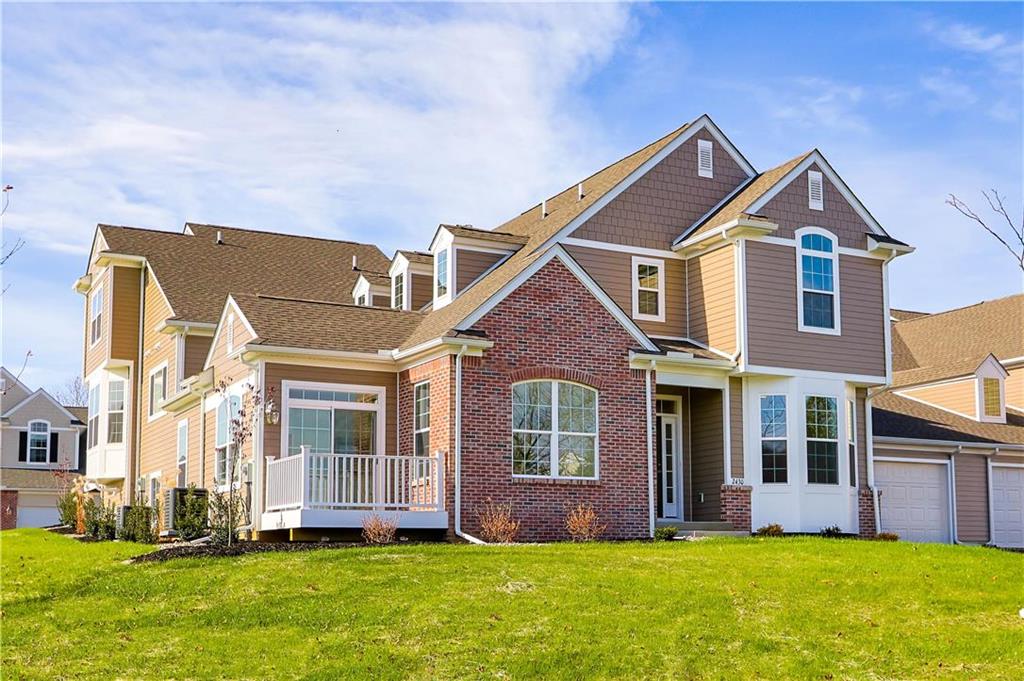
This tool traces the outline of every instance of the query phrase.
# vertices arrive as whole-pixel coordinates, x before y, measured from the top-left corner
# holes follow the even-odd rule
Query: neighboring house
[[[881,529],[899,533],[904,538],[922,541],[951,541],[1024,547],[1024,294],[934,314],[893,311],[893,379],[891,389],[873,398],[874,484],[878,491]]]
[[[5,368],[0,367],[0,524],[0,529],[10,529],[14,527],[42,527],[58,523],[56,504],[60,481],[55,472],[84,472],[85,438],[84,407],[64,407],[42,388],[32,391]]]
[[[913,249],[888,235],[816,149],[760,174],[705,115],[490,230],[441,224],[424,252],[401,250],[390,260],[376,246],[191,223],[180,233],[98,225],[85,275],[75,283],[85,298],[84,375],[90,391],[88,476],[108,488],[153,499],[167,486],[244,487],[251,499],[253,528],[262,537],[318,538],[338,528],[358,528],[367,512],[394,516],[404,528],[446,530],[466,537],[480,533],[480,513],[489,500],[510,504],[524,539],[563,539],[565,513],[573,503],[592,503],[613,538],[649,537],[657,523],[748,531],[772,521],[805,533],[836,524],[848,533],[874,534],[876,517],[869,462],[869,394],[892,382],[887,272],[890,260]],[[243,454],[246,465],[228,481],[229,425],[248,390],[275,393]]]

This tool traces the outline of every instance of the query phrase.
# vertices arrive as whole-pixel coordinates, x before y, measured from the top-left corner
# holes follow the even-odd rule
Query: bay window
[[[798,320],[799,330],[835,334],[839,334],[838,275],[838,249],[835,239],[819,231],[800,234],[803,230],[799,230],[797,254],[798,266]]]
[[[786,399],[785,395],[765,395],[760,397],[761,449],[762,471],[762,482],[767,484],[788,483],[788,452]]]
[[[531,381],[513,385],[512,466],[513,476],[594,479],[598,477],[597,405],[597,391],[582,385],[560,381]]]
[[[108,407],[107,442],[111,444],[123,443],[124,435],[124,391],[125,381],[111,379],[108,384]]]
[[[806,396],[805,408],[807,475],[807,484],[838,484],[838,422],[837,401],[836,397],[814,396]]]
[[[849,478],[849,485],[856,488],[857,482],[857,464],[856,441],[856,409],[854,400],[847,400],[847,427]]]

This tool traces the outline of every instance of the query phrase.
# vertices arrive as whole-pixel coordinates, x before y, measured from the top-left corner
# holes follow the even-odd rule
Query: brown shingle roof
[[[218,226],[189,223],[193,235],[135,228],[100,225],[100,230],[110,252],[145,256],[150,264],[176,318],[190,321],[217,322],[229,291],[243,291],[290,297],[349,302],[358,273],[352,270],[352,257],[356,255],[358,266],[377,272],[386,271],[390,262],[376,246],[348,242]],[[224,243],[217,245],[215,241],[218,230],[222,233]]]
[[[0,487],[8,489],[58,489],[60,485],[52,472],[40,470],[29,470],[17,468],[6,468],[0,469]]]
[[[514,245],[523,245],[529,241],[527,236],[476,228],[469,225],[449,225],[443,224],[439,227],[446,229],[455,236],[488,240],[493,242]]]
[[[360,270],[356,273],[365,278],[371,286],[382,286],[389,287],[391,279],[386,273],[375,272]]]
[[[887,393],[874,398],[872,409],[872,427],[874,436],[962,442],[1024,444],[1024,414],[1007,409],[1007,424],[984,423],[935,407],[891,393]]]
[[[896,321],[905,321],[929,315],[931,313],[924,312],[890,308],[890,316]]]
[[[401,253],[410,263],[421,264],[432,266],[433,262],[433,258],[432,254],[418,251],[403,250],[399,250],[398,253]]]
[[[813,150],[804,153],[778,166],[757,175],[748,182],[744,188],[710,215],[694,229],[689,230],[685,235],[686,239],[712,230],[735,219],[749,215],[746,211],[753,203],[778,183],[782,178],[811,154]]]
[[[422,314],[417,312],[359,306],[341,303],[233,293],[232,296],[258,336],[253,345],[303,348],[307,349],[364,352],[395,349],[413,331],[422,319]]]
[[[1000,360],[1024,357],[1024,293],[957,309],[908,319],[894,323],[892,327],[894,386],[904,386],[930,382],[972,373],[990,353]]]
[[[83,424],[87,423],[88,415],[88,408],[84,406],[65,406],[63,407],[72,414],[77,420]]]
[[[583,180],[584,198],[579,200],[576,183],[546,201],[548,216],[542,216],[540,204],[495,228],[499,232],[527,237],[526,245],[489,273],[463,292],[445,307],[429,312],[415,331],[400,347],[406,349],[453,331],[455,326],[541,256],[537,249],[582,213],[685,131],[691,124],[686,124],[669,134]]]

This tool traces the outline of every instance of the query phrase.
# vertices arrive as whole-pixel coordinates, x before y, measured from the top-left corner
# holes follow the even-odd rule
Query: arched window
[[[27,459],[29,463],[44,463],[48,462],[49,458],[51,439],[51,431],[49,422],[41,420],[29,422],[28,427],[29,429]]]
[[[579,384],[554,380],[539,380],[513,384],[512,463],[513,475],[519,477],[537,477],[597,479],[599,470],[598,455],[598,433],[597,390]]]
[[[836,238],[828,232],[819,228],[807,227],[796,231],[797,247],[798,289],[798,329],[804,331],[838,335],[840,331],[838,245]]]

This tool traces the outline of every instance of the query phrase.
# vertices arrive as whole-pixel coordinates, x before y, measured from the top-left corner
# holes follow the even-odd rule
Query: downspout
[[[958,538],[958,527],[956,515],[957,504],[956,499],[956,483],[955,464],[956,456],[962,452],[962,445],[958,445],[950,454],[949,469],[949,497],[951,537],[953,545],[962,545]]]
[[[141,434],[143,414],[148,414],[148,409],[141,403],[143,378],[143,359],[145,320],[145,301],[146,277],[148,270],[148,265],[144,265],[140,271],[140,297],[138,331],[139,336],[136,361],[134,366],[135,376],[135,389],[134,400],[137,408],[133,409],[133,416],[135,420],[135,433],[133,445],[134,452],[128,452],[128,458],[131,463],[131,469],[127,472],[131,477],[125,482],[130,485],[130,490],[126,504],[131,505],[134,501],[136,479],[141,468]]]
[[[656,366],[656,361],[652,360],[649,367],[645,372],[645,386],[646,408],[645,412],[646,430],[646,441],[648,472],[649,524],[649,536],[653,539],[655,528],[655,509],[654,468],[653,456],[651,410],[652,412],[652,395],[651,374]]]
[[[462,358],[468,347],[463,344],[455,358],[455,433],[454,438],[455,460],[455,487],[454,492],[455,514],[455,535],[477,545],[486,543],[462,531],[461,524],[461,392]]]

